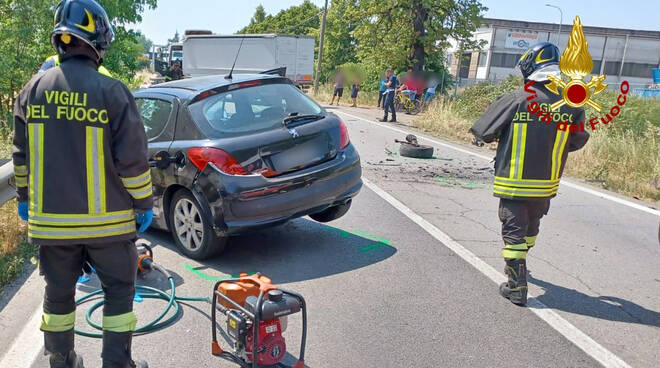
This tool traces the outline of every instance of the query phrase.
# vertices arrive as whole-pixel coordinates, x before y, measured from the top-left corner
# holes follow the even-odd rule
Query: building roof
[[[590,26],[583,26],[583,30],[585,34],[593,34],[608,36],[627,36],[641,38],[647,38],[660,40],[660,31],[637,30]],[[524,29],[532,29],[542,31],[557,32],[557,23],[552,23],[534,22],[515,20],[511,20],[491,18],[483,18],[483,23],[492,27],[500,27]],[[567,33],[570,32],[571,23],[567,23],[565,28]]]

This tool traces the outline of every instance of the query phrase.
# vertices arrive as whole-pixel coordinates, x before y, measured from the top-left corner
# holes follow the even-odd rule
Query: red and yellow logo
[[[562,87],[561,99],[550,106],[550,110],[555,110],[565,104],[575,108],[580,107],[586,104],[600,112],[603,107],[591,99],[591,96],[602,92],[607,86],[607,84],[602,83],[606,76],[604,75],[592,76],[591,80],[587,83],[582,79],[593,71],[593,61],[588,51],[588,44],[585,36],[583,32],[579,16],[576,16],[566,48],[562,54],[559,65],[559,68],[562,74],[570,78],[570,81],[564,81],[561,76],[551,74],[547,76],[551,82],[545,87],[550,91],[556,94],[560,94],[557,87]]]

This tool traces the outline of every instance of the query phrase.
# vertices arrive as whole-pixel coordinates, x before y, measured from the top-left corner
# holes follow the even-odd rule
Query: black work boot
[[[103,331],[103,348],[102,355],[103,363],[102,368],[148,368],[148,364],[144,361],[140,360],[135,361],[131,358],[132,332],[122,332],[122,333],[107,331]]]
[[[383,122],[387,122],[388,120],[387,116],[383,117],[382,119],[378,119],[378,121]]]
[[[500,294],[504,297],[509,299],[513,303],[517,305],[524,306],[527,300],[527,282],[526,259],[505,259],[506,264],[505,271],[508,277],[508,282],[502,283],[500,286]]]
[[[79,356],[72,350],[66,354],[60,353],[51,353],[49,357],[50,368],[84,368],[83,361],[82,357]]]
[[[83,368],[83,360],[74,351],[74,333],[73,329],[71,330],[56,332],[48,331],[44,331],[44,340],[45,354],[50,356],[49,357],[50,368]]]

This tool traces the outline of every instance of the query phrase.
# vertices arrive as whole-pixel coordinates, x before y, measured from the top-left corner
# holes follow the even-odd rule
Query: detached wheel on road
[[[170,228],[174,239],[177,246],[182,253],[188,257],[197,260],[203,260],[221,252],[225,247],[227,239],[216,235],[211,225],[211,219],[206,218],[203,213],[199,204],[192,194],[185,190],[180,190],[173,196],[170,208],[169,221]]]
[[[348,201],[347,203],[330,207],[320,212],[308,215],[309,217],[318,222],[324,223],[332,221],[338,219],[347,213],[351,206],[352,201]]]
[[[434,148],[431,146],[421,145],[417,146],[403,143],[400,146],[399,152],[401,156],[413,158],[420,158],[427,159],[433,157]]]

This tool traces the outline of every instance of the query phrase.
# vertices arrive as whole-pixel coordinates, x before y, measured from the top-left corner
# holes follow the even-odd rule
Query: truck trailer
[[[186,77],[191,77],[228,74],[236,60],[234,73],[261,73],[265,71],[286,68],[286,76],[295,84],[301,87],[306,87],[312,84],[315,41],[314,37],[309,36],[270,34],[247,34],[231,35],[187,34],[183,41],[183,72]]]

